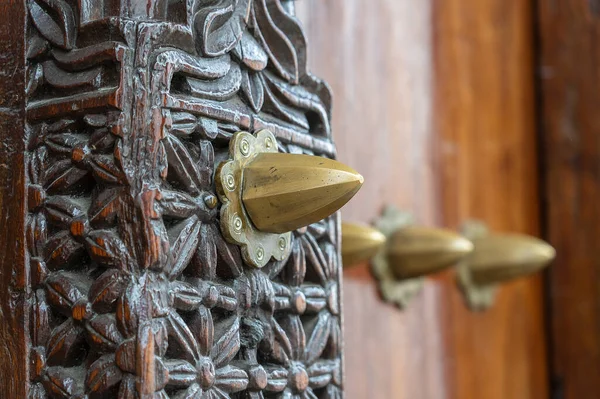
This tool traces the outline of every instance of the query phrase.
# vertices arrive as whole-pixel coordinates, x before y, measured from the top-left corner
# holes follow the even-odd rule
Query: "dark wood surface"
[[[0,398],[26,398],[28,361],[26,345],[29,340],[27,334],[30,317],[28,303],[30,296],[28,288],[29,283],[25,265],[25,205],[26,201],[25,188],[24,134],[25,120],[25,38],[23,34],[26,18],[26,13],[23,1],[0,2],[0,102],[0,191],[0,212],[2,216],[0,224],[0,291]]]
[[[543,157],[545,214],[547,238],[556,247],[558,258],[549,274],[549,305],[551,313],[551,374],[553,387],[558,397],[569,399],[599,397],[600,393],[600,252],[600,136],[600,115],[597,108],[600,103],[600,45],[600,9],[597,2],[561,1],[539,0],[538,5],[538,32],[540,52],[537,69],[541,107],[540,124]]]
[[[123,399],[307,397],[340,398],[343,392],[340,303],[339,214],[293,232],[287,245],[289,255],[258,270],[242,260],[240,248],[224,237],[220,227],[227,201],[215,182],[217,166],[230,156],[229,144],[239,131],[255,132],[267,128],[277,136],[279,151],[335,157],[330,128],[330,92],[326,85],[307,70],[305,37],[289,0],[242,0],[229,2],[129,0],[118,1],[22,0],[0,4],[0,356],[0,399]]]
[[[370,222],[387,203],[412,211],[421,224],[456,227],[469,218],[482,218],[494,229],[539,234],[539,223],[533,70],[533,10],[527,3],[496,0],[407,1],[368,2],[359,0],[307,1],[298,3],[307,26],[313,69],[328,80],[335,92],[333,129],[341,158],[365,175],[365,187],[342,212],[345,220]],[[495,306],[484,314],[467,311],[450,272],[428,280],[425,289],[404,312],[381,302],[374,282],[364,266],[344,274],[344,295],[346,382],[349,399],[371,398],[539,399],[548,397],[542,287],[539,275],[503,286]]]

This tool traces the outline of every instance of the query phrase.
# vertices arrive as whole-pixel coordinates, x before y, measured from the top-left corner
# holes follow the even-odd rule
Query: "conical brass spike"
[[[413,226],[409,226],[398,230],[391,236],[388,242],[387,251],[390,267],[395,277],[399,279],[406,279],[419,277],[434,273],[455,264],[461,259],[473,251],[473,244],[465,238],[449,230]]]
[[[379,287],[383,297],[388,302],[395,303],[401,308],[405,308],[410,302],[422,289],[426,275],[433,273],[452,266],[470,253],[473,249],[473,244],[467,239],[448,230],[413,226],[413,219],[411,215],[392,206],[388,206],[381,217],[376,222],[376,227],[387,239],[385,249],[378,252],[372,261],[372,272],[379,281]]]
[[[315,156],[279,154],[276,136],[267,130],[262,130],[253,134],[238,131],[232,138],[229,147],[229,157],[220,163],[215,173],[215,182],[217,193],[221,202],[220,215],[221,232],[227,241],[240,246],[243,259],[247,264],[259,268],[263,267],[272,259],[282,261],[288,257],[292,248],[292,231],[323,219],[334,213],[356,193],[363,183],[363,178],[353,170],[338,162]]]
[[[378,230],[364,225],[344,222],[342,225],[342,252],[343,264],[345,268],[350,267],[359,263],[369,260],[377,254],[383,247],[386,241],[386,237]]]
[[[329,159],[315,156],[280,153],[260,153],[243,169],[242,201],[247,212],[254,225],[261,231],[275,233],[289,232],[321,220],[336,212],[354,196],[363,184],[363,177],[354,170],[339,162]]]
[[[517,234],[493,234],[473,241],[476,248],[467,261],[473,283],[479,285],[486,285],[495,284],[530,274],[540,270],[547,266],[557,256],[554,248],[544,241],[534,237]]]
[[[484,223],[472,221],[465,224],[462,230],[466,237],[470,238],[474,244],[474,251],[458,266],[457,282],[464,295],[467,305],[474,310],[485,310],[493,304],[498,284],[512,279],[528,275],[544,268],[555,258],[556,253],[553,247],[544,241],[534,237],[518,234],[490,234]]]

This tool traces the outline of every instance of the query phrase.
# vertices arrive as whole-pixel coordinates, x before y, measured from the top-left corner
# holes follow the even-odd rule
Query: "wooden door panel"
[[[0,399],[93,399],[246,398],[304,396],[336,399],[342,396],[341,349],[340,227],[337,213],[283,236],[272,234],[272,247],[286,255],[273,260],[266,244],[248,255],[225,231],[229,215],[230,191],[242,185],[239,170],[225,177],[222,188],[218,168],[236,151],[244,156],[255,137],[265,137],[263,149],[334,158],[330,126],[329,88],[306,70],[306,41],[289,0],[224,2],[141,0],[107,0],[89,1],[19,0],[0,5],[0,75],[1,207],[0,332]],[[246,218],[239,229],[254,227]],[[253,256],[265,263],[252,264]]]
[[[548,241],[557,248],[557,259],[549,274],[549,303],[552,358],[551,362],[552,384],[558,396],[567,399],[598,396],[600,392],[600,381],[597,377],[600,372],[600,309],[598,300],[600,293],[598,272],[600,265],[600,211],[597,205],[600,197],[600,181],[598,171],[600,167],[600,118],[597,111],[600,99],[598,67],[600,13],[599,2],[558,1],[538,1],[538,32],[539,43],[538,78],[540,93],[540,129],[542,146],[544,195],[546,199],[545,221]]]
[[[493,229],[539,234],[539,223],[533,70],[533,10],[528,2],[482,1],[310,1],[298,2],[311,42],[311,66],[330,83],[335,94],[333,124],[340,159],[353,165],[366,176],[363,190],[342,212],[345,220],[371,222],[387,203],[414,212],[419,223],[457,227],[468,218],[484,219]],[[536,277],[512,283],[503,288],[494,307],[483,314],[467,311],[450,272],[429,280],[422,294],[403,312],[381,302],[366,266],[345,272],[344,285],[346,386],[349,398],[544,398],[548,395],[541,277]]]

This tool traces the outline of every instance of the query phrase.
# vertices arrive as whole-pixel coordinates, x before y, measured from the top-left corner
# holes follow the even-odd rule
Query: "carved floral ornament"
[[[279,1],[154,1],[151,8],[139,8],[135,2],[99,1],[29,0],[26,154],[28,186],[27,238],[31,286],[30,315],[31,399],[161,398],[168,399],[293,397],[300,398],[338,398],[342,397],[339,303],[339,228],[337,215],[292,233],[289,255],[258,270],[244,263],[239,248],[225,240],[219,228],[219,207],[214,180],[215,166],[227,157],[230,138],[239,130],[255,131],[269,126],[279,138],[281,152],[334,155],[329,135],[329,95],[326,85],[306,72],[305,40],[297,21]]]

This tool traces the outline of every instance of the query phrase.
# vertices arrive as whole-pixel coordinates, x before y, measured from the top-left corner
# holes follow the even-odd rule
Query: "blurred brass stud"
[[[386,241],[386,237],[378,230],[365,225],[344,222],[342,225],[342,256],[344,268],[348,268],[360,263],[367,261],[374,257],[383,247]]]
[[[463,233],[472,240],[475,246],[473,253],[462,262],[458,269],[457,279],[468,306],[474,310],[485,310],[493,304],[498,285],[507,281],[532,274],[545,268],[556,256],[555,249],[544,241],[534,237],[520,234],[504,234],[490,233],[485,225],[480,222],[468,222],[463,228]]]
[[[402,308],[406,307],[410,301],[422,288],[425,276],[445,269],[455,264],[470,253],[473,249],[473,245],[470,241],[456,233],[443,229],[412,226],[412,217],[392,207],[388,207],[381,218],[377,221],[376,225],[387,238],[386,247],[375,256],[372,263],[375,276],[379,279],[382,296],[388,301],[396,304]]]

